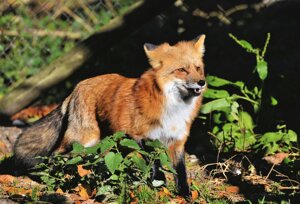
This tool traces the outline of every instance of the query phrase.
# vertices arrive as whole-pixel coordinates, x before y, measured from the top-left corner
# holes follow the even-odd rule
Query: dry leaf
[[[81,203],[84,204],[94,204],[95,203],[93,199],[89,199],[83,202]]]
[[[55,104],[50,104],[52,105],[38,106],[29,107],[15,114],[11,117],[12,120],[16,120],[18,119],[24,121],[29,120],[27,119],[36,117],[39,118],[43,117],[49,113],[53,110],[59,105]]]
[[[199,196],[199,195],[198,191],[195,190],[191,192],[192,200],[196,200]]]
[[[90,170],[88,170],[84,169],[82,165],[78,165],[77,168],[78,172],[81,177],[85,177],[83,176],[88,175],[92,173]]]
[[[79,185],[79,190],[80,188],[79,193],[80,197],[81,195],[82,200],[86,200],[90,198],[89,194],[88,193],[88,189],[81,185]]]
[[[27,195],[31,195],[32,193],[32,189],[26,189],[18,187],[9,187],[6,186],[2,187],[2,190],[6,192],[11,194],[15,194],[24,196]]]
[[[171,194],[169,190],[167,188],[163,187],[163,191],[165,195],[170,196],[171,196]]]
[[[14,180],[16,180],[16,177],[9,175],[0,175],[0,183],[6,184],[9,183],[13,183]]]
[[[138,204],[139,203],[137,198],[135,196],[134,192],[130,191],[129,194],[129,195],[132,200],[130,203],[131,204]]]
[[[227,187],[226,188],[226,192],[230,193],[234,193],[235,194],[239,193],[239,187],[235,186],[229,186]]]
[[[276,154],[264,157],[262,158],[265,160],[269,163],[272,164],[277,165],[281,163],[285,158],[289,156],[289,154],[287,153],[276,153]]]
[[[60,188],[59,187],[56,191],[56,193],[60,194],[64,194],[63,190]]]
[[[74,200],[72,201],[76,203],[74,204],[79,204],[82,202],[79,200],[82,200],[81,197],[76,194],[72,193],[73,194],[68,194],[68,198],[69,196],[71,200]]]
[[[171,204],[173,202],[174,203],[175,202],[177,204],[187,204],[187,202],[183,197],[177,196],[176,198],[172,199],[171,200]]]

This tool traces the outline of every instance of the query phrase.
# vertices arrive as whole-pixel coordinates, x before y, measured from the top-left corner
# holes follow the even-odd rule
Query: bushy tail
[[[65,131],[64,128],[66,125],[64,120],[65,116],[61,111],[61,106],[60,106],[45,117],[35,123],[31,126],[25,129],[23,133],[19,137],[16,142],[14,148],[14,160],[16,165],[28,168],[35,166],[35,165],[41,161],[35,157],[40,156],[49,156],[55,149],[62,138]]]

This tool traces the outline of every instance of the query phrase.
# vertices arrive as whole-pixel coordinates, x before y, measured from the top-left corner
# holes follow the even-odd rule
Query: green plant
[[[94,147],[85,148],[81,145],[77,143],[73,144],[73,149],[69,155],[56,155],[50,158],[46,157],[44,163],[41,163],[35,167],[33,174],[39,176],[42,182],[46,184],[49,190],[61,189],[70,191],[80,184],[91,189],[96,189],[96,197],[103,201],[113,200],[118,199],[120,203],[126,203],[129,199],[129,192],[141,185],[147,185],[151,186],[151,170],[153,165],[156,160],[160,161],[163,167],[162,171],[169,171],[175,173],[174,169],[171,167],[169,158],[163,145],[158,141],[147,141],[145,145],[152,150],[146,152],[133,140],[125,137],[125,133],[119,132],[111,136],[107,137]],[[141,195],[146,197],[149,195]]]
[[[260,84],[253,87],[247,85],[241,81],[234,82],[214,76],[208,76],[207,81],[210,87],[205,93],[204,96],[209,101],[202,106],[201,113],[207,115],[209,114],[212,121],[211,133],[214,137],[214,144],[220,149],[224,151],[234,151],[243,152],[253,150],[259,151],[263,150],[267,154],[271,154],[277,152],[291,152],[293,149],[293,143],[297,142],[297,136],[294,131],[283,128],[279,128],[278,131],[265,133],[257,133],[256,130],[257,122],[262,106],[262,102],[263,84],[268,75],[268,65],[264,58],[270,39],[270,34],[267,35],[267,38],[263,49],[255,48],[248,42],[244,40],[240,40],[231,34],[228,35],[238,44],[248,52],[254,55],[256,59],[256,65],[254,71],[258,76],[261,82]],[[278,102],[272,95],[268,100],[272,106],[276,106]],[[244,107],[252,107],[252,109],[246,111]]]
[[[43,68],[74,47],[77,42],[84,39],[107,23],[115,17],[127,11],[130,6],[140,0],[113,0],[106,3],[111,3],[111,7],[103,4],[96,4],[89,2],[82,1],[82,3],[68,4],[63,4],[51,7],[53,3],[49,2],[49,6],[45,7],[36,14],[31,4],[24,4],[20,2],[6,10],[1,16],[0,21],[1,34],[0,37],[0,99],[6,94],[19,85],[22,81],[38,72]],[[68,14],[60,12],[66,8],[70,10]],[[42,4],[42,2],[36,1],[37,5]],[[59,12],[63,15],[56,16]],[[73,17],[69,16],[71,12]]]

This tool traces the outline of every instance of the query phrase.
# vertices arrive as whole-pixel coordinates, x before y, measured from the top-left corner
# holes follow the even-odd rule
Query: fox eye
[[[196,66],[196,70],[199,71],[201,67],[200,66]]]
[[[182,72],[186,72],[185,68],[181,68],[177,69],[178,71]]]

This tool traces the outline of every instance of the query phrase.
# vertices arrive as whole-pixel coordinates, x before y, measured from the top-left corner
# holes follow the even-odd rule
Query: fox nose
[[[205,80],[200,80],[199,82],[198,80],[198,85],[203,86],[205,86],[206,82]]]

